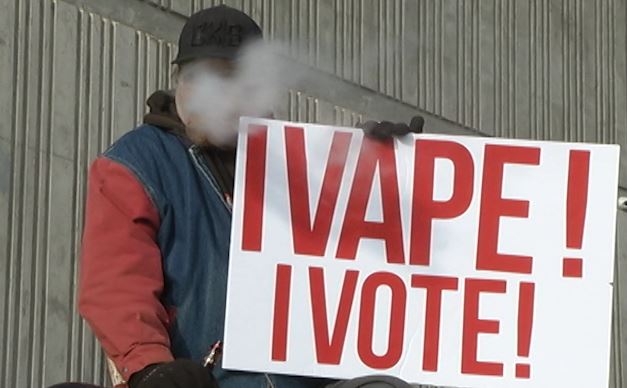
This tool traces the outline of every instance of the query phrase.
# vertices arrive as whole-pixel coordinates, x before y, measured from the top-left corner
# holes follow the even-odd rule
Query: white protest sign
[[[409,382],[460,387],[606,387],[608,383],[616,202],[619,146],[431,135],[416,135],[382,141],[367,138],[357,129],[243,118],[241,124],[234,200],[223,365],[231,369],[339,378],[378,374],[395,375]]]

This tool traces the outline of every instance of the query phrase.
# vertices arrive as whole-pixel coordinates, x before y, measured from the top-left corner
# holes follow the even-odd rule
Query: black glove
[[[391,137],[401,137],[411,133],[422,133],[424,122],[424,117],[417,115],[412,118],[409,125],[402,123],[393,123],[389,121],[383,121],[379,122],[373,121],[368,121],[362,124],[358,122],[355,126],[362,129],[366,135],[378,139],[387,139]]]
[[[210,371],[205,368],[201,365],[190,360],[179,359],[171,362],[151,365],[138,372],[134,373],[128,382],[129,388],[218,388],[218,384]]]

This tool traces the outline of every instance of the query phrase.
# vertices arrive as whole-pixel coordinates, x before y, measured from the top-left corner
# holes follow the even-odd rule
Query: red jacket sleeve
[[[109,357],[126,381],[135,372],[150,364],[172,360],[168,333],[169,317],[160,299],[163,288],[163,275],[160,251],[156,241],[159,224],[158,212],[141,184],[127,168],[102,156],[92,164],[89,174],[85,224],[81,258],[79,296],[79,311],[88,322]]]

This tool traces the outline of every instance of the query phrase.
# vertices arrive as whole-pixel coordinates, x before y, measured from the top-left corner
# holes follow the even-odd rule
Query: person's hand
[[[389,121],[383,121],[379,122],[375,121],[367,121],[364,123],[357,123],[355,126],[362,129],[367,137],[368,136],[378,139],[387,139],[393,137],[401,137],[411,133],[422,133],[424,122],[424,117],[417,115],[412,118],[409,125],[402,123],[393,123]]]
[[[190,360],[181,359],[166,363],[151,365],[132,375],[128,383],[129,388],[218,388],[217,383],[211,372],[201,365]]]

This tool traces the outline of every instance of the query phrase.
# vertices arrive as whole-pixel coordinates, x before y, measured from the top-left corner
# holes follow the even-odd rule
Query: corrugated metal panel
[[[163,20],[187,14],[220,1],[184,0],[144,0],[161,10],[162,17],[153,20],[141,13],[125,16],[119,1],[77,0],[0,0],[0,219],[9,221],[0,225],[0,384],[7,387],[37,387],[68,379],[104,383],[104,359],[88,328],[76,315],[75,286],[88,161],[141,118],[146,97],[152,90],[169,86],[170,60],[174,53],[172,29],[164,27]],[[535,138],[627,143],[625,0],[481,0],[236,0],[225,3],[244,9],[262,24],[268,37],[288,42],[293,56],[324,71],[404,102],[397,111],[410,112],[412,105],[492,135]],[[328,98],[314,97],[315,85],[308,90],[290,91],[277,115],[282,118],[348,125],[373,113],[356,108],[373,106],[358,100],[361,96]],[[627,352],[627,331],[625,281],[627,273],[624,240],[620,240],[617,266],[612,387],[620,387],[626,376],[622,361]],[[119,7],[110,13],[116,22],[99,14],[108,8]],[[156,23],[161,33],[140,31]],[[627,186],[627,170],[623,168],[621,182]],[[90,12],[77,8],[75,4],[89,5]],[[140,0],[127,0],[129,9]],[[126,25],[117,22],[126,16]]]
[[[35,95],[48,95],[52,58],[51,51],[42,45],[34,44],[29,47],[24,43],[37,40],[44,34],[54,30],[54,18],[37,4],[8,4],[3,18],[10,19],[2,26],[11,30],[3,31],[5,42],[2,46],[2,56],[11,58],[3,63],[6,82],[2,85],[12,93],[3,92],[2,105],[7,108],[3,116],[2,133],[3,143],[8,145],[5,154],[7,163],[2,166],[9,178],[3,194],[3,217],[8,220],[3,238],[3,261],[9,259],[3,266],[3,302],[2,345],[2,374],[4,385],[28,386],[40,380],[41,373],[34,374],[23,366],[40,365],[49,324],[54,331],[56,317],[63,314],[67,301],[54,307],[55,318],[51,314],[53,306],[45,306],[36,302],[47,296],[48,279],[45,275],[49,266],[49,229],[47,224],[36,222],[49,216],[49,208],[46,204],[46,193],[50,192],[51,182],[44,177],[52,165],[52,154],[43,153],[39,150],[47,147],[50,137],[47,125],[50,109],[50,98],[40,104]],[[31,18],[43,20],[34,28],[23,28]],[[46,64],[41,63],[38,58],[47,58]]]
[[[307,122],[313,122],[325,124],[338,124],[344,126],[351,126],[360,121],[364,121],[363,115],[359,113],[325,100],[308,95],[304,92],[300,91],[289,91],[287,99],[287,110],[280,109],[276,112],[278,118],[294,121]]]
[[[105,383],[105,365],[100,348],[76,311],[77,258],[82,227],[86,174],[89,162],[116,138],[131,128],[143,114],[145,97],[152,90],[167,86],[172,45],[102,17],[61,2],[47,0],[33,1],[3,1],[2,26],[0,50],[3,91],[0,95],[2,118],[0,137],[0,177],[0,218],[10,220],[0,227],[1,260],[0,318],[0,385],[8,387],[35,387],[71,379],[100,383]]]
[[[309,64],[472,128],[477,128],[488,134],[500,136],[602,142],[615,142],[617,129],[625,126],[626,120],[622,107],[617,104],[625,94],[625,79],[625,5],[623,0],[533,0],[525,1],[503,0],[482,1],[476,0],[259,0],[204,1],[196,0],[151,0],[150,2],[175,12],[187,15],[204,7],[224,3],[245,10],[261,23],[268,37],[289,43],[293,54]]]
[[[297,61],[291,58],[285,58],[286,65],[292,67],[294,71],[300,74],[306,74],[307,81],[304,86],[311,95],[321,99],[337,101],[347,108],[361,112],[372,118],[394,120],[407,120],[418,112],[425,117],[428,130],[432,132],[456,133],[470,135],[477,135],[477,130],[462,126],[458,123],[438,116],[369,89],[333,74]],[[159,39],[175,42],[187,17],[174,12],[164,12],[162,8],[154,3],[143,1],[110,0],[105,3],[92,0],[63,0],[98,14],[104,15],[140,30],[148,32]],[[245,9],[260,20],[271,20],[270,16],[280,12],[270,3],[254,2],[244,2]],[[268,22],[265,26],[267,36],[274,36],[275,32],[272,24]],[[281,3],[281,9],[287,9],[289,2]],[[251,4],[262,5],[264,7],[252,7]],[[123,13],[119,9],[125,9],[129,12]],[[286,26],[281,24],[277,28]],[[137,15],[143,16],[138,19]]]
[[[292,55],[304,62],[467,127],[477,129],[488,135],[508,137],[627,144],[627,138],[621,130],[627,126],[625,105],[627,89],[626,31],[625,26],[626,9],[624,0],[464,0],[215,0],[145,0],[173,13],[187,15],[202,8],[223,3],[245,10],[261,23],[267,37],[288,43]],[[621,169],[621,184],[627,187],[627,169]],[[627,162],[627,147],[623,148],[622,160]]]
[[[66,379],[70,368],[73,350],[88,360],[83,366],[100,363],[100,351],[91,338],[84,340],[75,336],[83,323],[76,323],[74,307],[75,257],[78,235],[86,159],[79,152],[79,142],[86,129],[81,126],[84,108],[76,97],[81,93],[81,62],[77,60],[77,55],[83,56],[77,45],[78,15],[77,9],[52,1],[13,2],[4,1],[2,5],[13,18],[6,24],[13,29],[2,36],[13,39],[1,56],[10,58],[10,63],[4,63],[0,72],[8,75],[10,82],[3,83],[2,104],[13,107],[3,118],[2,139],[12,147],[6,150],[7,163],[1,167],[11,173],[2,204],[8,204],[7,231],[0,236],[4,253],[2,260],[5,267],[2,295],[4,301],[2,325],[2,364],[0,380],[4,386],[29,387]],[[106,39],[112,30],[110,21],[102,33]],[[106,135],[102,127],[91,128],[93,134]],[[110,54],[110,46],[105,42],[101,50]],[[107,69],[107,62],[103,62],[103,69]],[[103,114],[102,124],[107,123]],[[105,99],[109,94],[103,91]]]

